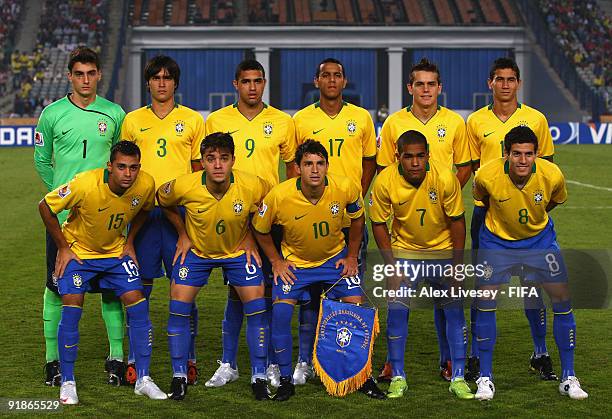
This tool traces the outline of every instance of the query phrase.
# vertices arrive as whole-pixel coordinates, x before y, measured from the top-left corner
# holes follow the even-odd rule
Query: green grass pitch
[[[80,326],[81,340],[76,368],[80,405],[62,410],[67,415],[133,417],[137,416],[166,417],[204,416],[247,417],[407,417],[460,416],[609,417],[612,388],[610,376],[612,345],[612,311],[576,309],[577,329],[576,372],[590,396],[586,401],[572,401],[559,395],[556,382],[542,382],[527,371],[528,359],[532,349],[527,321],[521,310],[499,310],[498,315],[498,338],[494,362],[497,392],[494,401],[484,403],[456,400],[447,392],[448,385],[437,376],[437,346],[431,309],[415,310],[411,313],[409,335],[406,351],[406,367],[409,392],[401,400],[373,401],[358,393],[339,400],[328,396],[318,379],[297,388],[297,395],[286,403],[256,402],[252,399],[249,383],[249,365],[246,344],[242,338],[239,354],[240,380],[220,389],[207,389],[203,384],[213,373],[221,353],[221,326],[226,290],[216,272],[198,297],[201,315],[197,349],[199,358],[200,384],[190,388],[185,402],[153,401],[134,395],[131,387],[114,388],[106,385],[103,364],[108,348],[97,295],[87,295],[84,314]],[[44,229],[37,212],[37,202],[43,195],[44,189],[33,168],[32,149],[0,149],[0,171],[2,178],[1,252],[0,337],[0,398],[57,399],[60,390],[43,385],[44,344],[42,332],[42,298],[44,283]],[[568,183],[569,198],[566,204],[554,210],[553,214],[561,248],[612,249],[609,217],[612,207],[612,191]],[[612,147],[594,146],[558,146],[555,158],[569,180],[612,189],[609,163],[612,159]],[[165,333],[167,319],[168,281],[159,278],[154,289],[151,308],[155,337],[151,374],[163,390],[168,390],[171,372]],[[383,331],[375,346],[374,367],[380,366],[385,358],[384,310],[380,310]],[[548,345],[555,367],[559,372],[559,360],[552,333],[552,315],[549,309]],[[469,186],[464,191],[468,227],[471,208]],[[588,271],[585,277],[570,279],[589,287]],[[294,330],[294,357],[297,352],[297,341]]]

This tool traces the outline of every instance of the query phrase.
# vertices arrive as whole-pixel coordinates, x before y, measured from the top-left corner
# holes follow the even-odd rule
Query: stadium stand
[[[612,28],[610,17],[603,13],[596,2],[592,0],[577,1],[569,0],[541,0],[534,2],[527,0],[519,0],[518,4],[526,22],[534,33],[538,43],[542,46],[551,65],[583,109],[588,109],[597,120],[599,115],[612,112],[612,103],[611,70],[608,57],[612,51],[612,43],[610,39]]]
[[[0,96],[4,96],[13,86],[9,83],[15,83],[15,79],[11,77],[15,70],[12,66],[12,55],[14,48],[16,30],[18,26],[21,12],[21,2],[17,0],[4,0],[0,2]]]
[[[132,26],[170,26],[219,24],[224,25],[263,25],[284,24],[295,25],[424,25],[428,24],[441,25],[506,25],[515,26],[521,23],[513,6],[508,0],[433,0],[429,1],[405,0],[248,0],[241,2],[226,1],[214,2],[206,0],[130,0],[128,20]],[[238,7],[247,7],[245,20],[239,19]]]
[[[588,0],[578,1],[540,0],[539,5],[546,18],[548,28],[562,48],[567,58],[573,62],[584,81],[598,90],[605,91],[608,95],[612,95],[612,67],[607,59],[612,53],[612,23],[609,16],[602,12],[596,1]]]
[[[19,90],[14,98],[13,115],[18,116],[38,116],[43,107],[62,96],[69,90],[69,84],[65,75],[70,51],[78,45],[87,45],[100,53],[105,42],[106,30],[106,19],[109,0],[92,0],[88,1],[74,0],[69,2],[58,0],[45,0],[40,10],[45,17],[38,29],[36,50],[29,53],[15,51],[11,59],[13,70],[13,82]]]

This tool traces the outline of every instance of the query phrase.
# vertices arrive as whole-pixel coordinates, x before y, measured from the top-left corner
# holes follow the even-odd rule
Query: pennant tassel
[[[325,298],[321,298],[313,356],[313,366],[316,373],[320,378],[328,393],[333,396],[342,397],[355,391],[362,387],[362,386],[372,374],[372,359],[374,343],[380,331],[378,315],[378,310],[357,306],[353,304],[338,302],[331,302]],[[340,375],[337,370],[338,364],[344,364],[339,358],[336,362],[330,360],[336,352],[339,352],[337,348],[329,348],[329,341],[326,347],[320,350],[320,337],[322,322],[326,320],[326,324],[330,324],[329,320],[330,316],[333,317],[336,312],[345,312],[348,310],[374,310],[373,320],[367,356],[362,368],[350,376],[343,379],[333,378],[334,372],[338,375]],[[327,306],[331,304],[341,307],[331,311]],[[358,365],[360,360],[355,358],[353,365]],[[319,357],[321,350],[325,356]]]

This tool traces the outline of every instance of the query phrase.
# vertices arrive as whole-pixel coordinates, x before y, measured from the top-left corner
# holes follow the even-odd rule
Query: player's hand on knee
[[[56,260],[55,269],[55,274],[58,279],[62,278],[66,267],[71,260],[76,260],[79,264],[83,264],[82,260],[70,249],[70,248],[67,247],[58,249]]]
[[[272,268],[274,276],[274,284],[278,285],[277,279],[280,278],[284,284],[293,285],[296,280],[295,276],[291,269],[295,270],[296,268],[295,264],[291,262],[284,260],[278,260],[272,263]]]
[[[176,246],[176,251],[173,260],[173,266],[180,257],[180,264],[184,263],[186,256],[191,249],[192,249],[193,245],[187,234],[179,235]]]
[[[357,257],[353,256],[349,256],[339,259],[336,263],[336,269],[342,265],[343,269],[341,275],[344,276],[354,276],[358,274],[358,261]]]
[[[139,267],[139,264],[136,255],[135,249],[133,245],[133,243],[127,242],[126,243],[122,252],[118,257],[119,259],[123,259],[125,256],[129,257],[133,260],[137,267]]]

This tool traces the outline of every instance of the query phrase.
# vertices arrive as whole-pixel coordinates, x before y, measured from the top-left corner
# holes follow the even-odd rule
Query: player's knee
[[[228,286],[228,299],[235,300],[240,300],[240,297],[238,293],[234,287],[232,286]]]
[[[140,290],[131,290],[133,291],[128,291],[122,294],[120,297],[121,302],[127,307],[127,306],[131,306],[136,304],[140,302],[141,300],[145,299],[144,296]]]
[[[66,294],[61,297],[61,302],[63,306],[73,306],[80,307],[82,308],[84,300],[84,295],[82,294]]]

